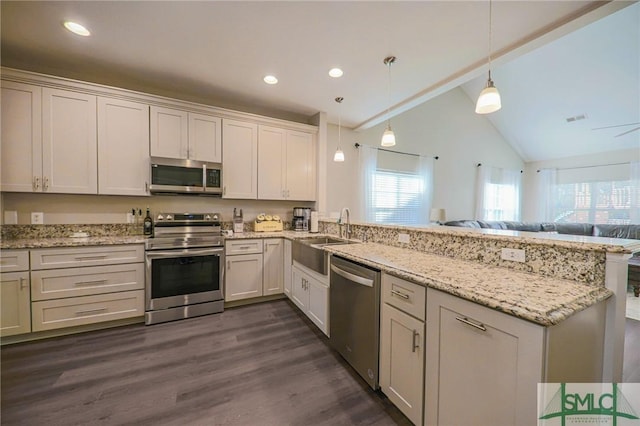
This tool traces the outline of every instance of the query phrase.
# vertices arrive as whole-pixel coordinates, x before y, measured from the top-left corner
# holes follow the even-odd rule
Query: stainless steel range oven
[[[145,249],[146,267],[146,304],[145,321],[147,325],[219,312],[223,312],[224,252],[224,240],[221,234],[220,214],[216,213],[193,214],[185,213],[159,213],[157,217],[153,236],[147,240]]]

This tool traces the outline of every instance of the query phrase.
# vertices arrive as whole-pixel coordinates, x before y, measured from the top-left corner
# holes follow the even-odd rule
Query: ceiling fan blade
[[[592,128],[591,130],[597,130],[613,128],[631,126],[640,124],[640,122],[634,122],[636,123],[631,123],[616,125],[600,127],[596,128]]]
[[[633,132],[636,131],[640,130],[640,127],[637,127],[632,129],[619,134],[614,137],[619,137]]]

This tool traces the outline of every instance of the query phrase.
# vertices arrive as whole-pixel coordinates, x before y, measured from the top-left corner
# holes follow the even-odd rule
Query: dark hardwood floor
[[[410,425],[409,421],[379,392],[373,392],[328,345],[328,340],[288,301],[281,300],[226,310],[221,314],[151,326],[135,325],[3,347],[1,353],[1,424],[6,425],[298,425]]]
[[[632,383],[640,383],[640,321],[627,318],[625,328],[625,346],[623,372],[623,382]]]

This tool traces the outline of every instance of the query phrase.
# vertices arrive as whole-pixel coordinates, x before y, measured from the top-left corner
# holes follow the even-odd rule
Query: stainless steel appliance
[[[157,157],[151,157],[151,184],[149,188],[151,193],[183,193],[201,195],[222,195],[222,173],[221,164],[189,160],[161,158]]]
[[[330,275],[330,343],[356,371],[374,390],[378,388],[379,364],[380,292],[380,271],[368,267],[334,255],[331,260]]]
[[[223,312],[224,252],[224,239],[221,234],[221,216],[217,213],[190,214],[186,213],[159,213],[156,218],[154,236],[148,239],[145,246],[146,270],[145,311],[145,321],[147,325],[219,312]]]
[[[293,223],[292,223],[294,231],[309,231],[310,220],[311,212],[311,208],[299,207],[293,207]]]

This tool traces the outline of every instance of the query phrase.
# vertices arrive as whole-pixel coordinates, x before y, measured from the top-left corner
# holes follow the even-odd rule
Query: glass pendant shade
[[[489,78],[487,82],[487,86],[483,89],[478,98],[476,106],[475,112],[479,114],[486,114],[491,113],[497,111],[501,109],[501,98],[499,93],[492,80]]]
[[[389,124],[383,133],[383,134],[381,142],[381,146],[385,147],[389,147],[397,145],[396,144],[395,135],[391,128]]]
[[[343,151],[339,148],[336,149],[333,159],[334,162],[343,162],[345,161],[345,157]]]

